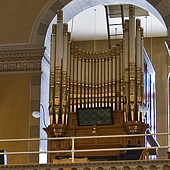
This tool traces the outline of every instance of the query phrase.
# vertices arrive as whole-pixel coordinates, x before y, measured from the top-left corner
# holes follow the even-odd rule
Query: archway
[[[83,0],[75,1],[67,0],[63,2],[64,1],[55,0],[51,0],[41,12],[37,18],[34,25],[32,32],[32,44],[36,46],[43,46],[44,44],[47,31],[52,20],[56,14],[57,10],[64,8],[67,8],[66,12],[66,16],[64,20],[66,22],[67,22],[74,16],[80,12],[84,10],[93,6],[101,4],[126,3],[126,4],[131,3],[142,7],[147,10],[149,9],[151,13],[154,13],[159,19],[163,24],[165,22],[168,32],[170,31],[170,3],[167,1],[161,0],[153,1],[155,0],[139,1],[132,0],[134,1],[117,0],[113,0],[105,1],[107,0],[97,1],[89,1],[91,0],[81,1]],[[77,10],[74,10],[74,13],[70,13],[68,12],[72,11],[74,4]],[[167,43],[169,43],[170,39],[168,34]]]
[[[46,45],[49,44],[50,40],[51,32],[49,31],[50,29],[51,30],[51,25],[53,24],[44,24],[45,20],[48,15],[49,11],[53,11],[53,15],[57,10],[57,9],[61,9],[63,7],[64,14],[65,14],[64,18],[64,22],[68,22],[71,18],[79,13],[84,10],[91,7],[102,3],[104,4],[113,4],[113,0],[107,1],[107,3],[106,2],[105,0],[101,1],[103,2],[91,1],[87,1],[86,3],[82,3],[85,1],[74,1],[70,2],[68,5],[64,6],[66,7],[58,5],[61,4],[60,1],[55,2],[48,10],[47,14],[46,12],[46,17],[44,17],[42,21],[39,25],[37,33],[37,38],[35,42],[38,45],[42,45],[42,44],[44,41],[46,35],[46,41],[49,43],[46,43]],[[166,23],[167,26],[168,24],[168,20],[167,23],[165,19],[163,20],[156,10],[150,5],[148,4],[150,3],[145,4],[139,1],[135,2],[134,0],[133,4],[136,5],[140,6],[148,10],[149,10],[155,14],[164,25],[164,20]],[[47,54],[46,58],[49,59],[48,53],[50,48],[51,47],[47,46],[47,51],[46,49]],[[114,1],[114,3],[118,3],[119,4],[121,2],[125,3],[125,1]],[[74,11],[74,13],[72,8],[75,7],[76,6],[77,11]],[[129,4],[129,1],[126,1],[127,4]],[[159,5],[159,3],[157,4],[155,6]],[[70,11],[70,14],[67,12]],[[47,32],[47,29],[49,29],[49,30]],[[132,1],[131,2],[132,4]],[[39,43],[40,42],[42,43]]]

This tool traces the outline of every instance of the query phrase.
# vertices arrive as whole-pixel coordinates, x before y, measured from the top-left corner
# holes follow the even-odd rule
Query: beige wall
[[[33,26],[34,23],[40,12],[45,5],[48,1],[49,0],[1,0],[0,3],[0,22],[1,20],[0,28],[1,32],[0,37],[0,44],[4,44],[21,43],[28,43]]]
[[[168,71],[169,66],[169,62],[168,58],[169,56],[164,42],[165,40],[165,38],[162,37],[158,38],[146,39],[145,42],[145,48],[149,55],[154,68],[156,73],[156,98],[157,118],[157,133],[161,133],[168,132],[168,79],[169,69]],[[159,142],[162,146],[168,145],[169,144],[168,139],[167,137],[159,136],[157,138]],[[162,157],[166,157],[166,154],[167,150],[162,150],[160,151],[159,152],[159,156]]]
[[[0,122],[0,139],[25,138],[28,138],[29,134],[29,118],[30,96],[30,76],[24,75],[6,75],[4,76],[0,76],[0,113],[1,117]],[[9,142],[5,143],[0,143],[0,149],[3,149],[9,152],[12,151],[28,151],[28,142]],[[28,161],[28,155],[8,155],[8,162],[9,164],[13,164],[18,163],[16,164],[27,163]]]

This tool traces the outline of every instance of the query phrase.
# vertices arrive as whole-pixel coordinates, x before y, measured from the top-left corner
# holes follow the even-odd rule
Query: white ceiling
[[[107,39],[107,33],[106,18],[105,9],[103,5],[98,5],[85,10],[77,15],[71,20],[69,21],[68,26],[69,24],[69,29],[72,33],[72,40],[74,41],[93,40],[98,40]],[[144,29],[144,37],[154,37],[165,36],[167,35],[167,31],[165,27],[155,16],[150,13],[149,12],[149,16],[145,17],[146,16],[140,17],[135,17],[141,19],[141,25]],[[120,34],[122,33],[122,26],[115,26],[110,30],[112,35],[116,33],[116,27],[117,29],[117,33]],[[109,23],[121,23],[121,18],[111,18]],[[112,37],[115,38],[119,38],[118,36],[116,37]],[[129,18],[124,18],[127,19]]]

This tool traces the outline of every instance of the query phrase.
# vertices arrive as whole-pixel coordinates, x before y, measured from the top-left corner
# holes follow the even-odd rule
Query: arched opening
[[[75,6],[79,5],[74,3],[76,2],[74,1],[71,2],[63,8],[63,13],[65,14],[64,18],[64,22],[68,22],[71,18],[75,16],[82,11],[92,6],[99,5],[98,2],[94,3],[89,5],[90,4],[84,4],[83,6],[83,1],[80,1],[79,4],[82,8],[81,9],[77,8],[75,8],[80,10],[73,10]],[[43,62],[44,66],[44,70],[46,70],[46,75],[48,75],[49,67],[49,63],[48,63],[50,60],[49,54],[50,52],[50,46],[51,32],[52,24],[56,22],[56,18],[55,17],[49,26],[48,29],[46,36],[45,44],[46,48],[46,52],[45,54],[46,60],[45,58]],[[44,81],[46,78],[46,81],[44,85],[42,86],[44,86],[41,91],[42,95],[41,94],[42,98],[42,102],[45,107],[48,108],[47,96],[49,96],[48,91],[49,93],[48,86],[48,76],[44,76]],[[161,23],[165,26],[164,22],[163,20],[155,9],[150,5],[146,2],[147,4],[142,3],[140,4],[134,1],[134,5],[137,5],[144,8],[145,5],[145,9],[149,10],[156,15]],[[106,3],[106,5],[109,4],[109,5],[112,4],[113,6],[113,2],[111,1],[110,1]],[[42,146],[46,146],[43,144],[41,145],[40,146],[40,151],[42,149],[43,151],[43,147],[41,147]],[[123,4],[128,4],[129,2],[122,1]],[[114,5],[115,4],[119,4],[120,2],[115,1]],[[72,15],[68,15],[68,10],[72,12],[69,13]],[[44,134],[44,131],[42,131],[42,138]],[[44,97],[45,95],[46,100],[43,99]],[[102,3],[105,4],[105,2]],[[43,127],[39,128],[42,129],[42,128]],[[48,118],[48,115],[47,116]]]

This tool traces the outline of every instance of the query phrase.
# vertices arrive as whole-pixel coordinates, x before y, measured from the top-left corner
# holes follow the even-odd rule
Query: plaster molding
[[[21,71],[26,71],[41,70],[41,60],[17,60],[13,61],[0,61],[0,72],[6,72]]]
[[[8,49],[0,50],[0,72],[5,72],[22,71],[28,71],[41,70],[41,62],[44,55],[45,48],[38,48],[34,49],[26,48],[24,49]]]

